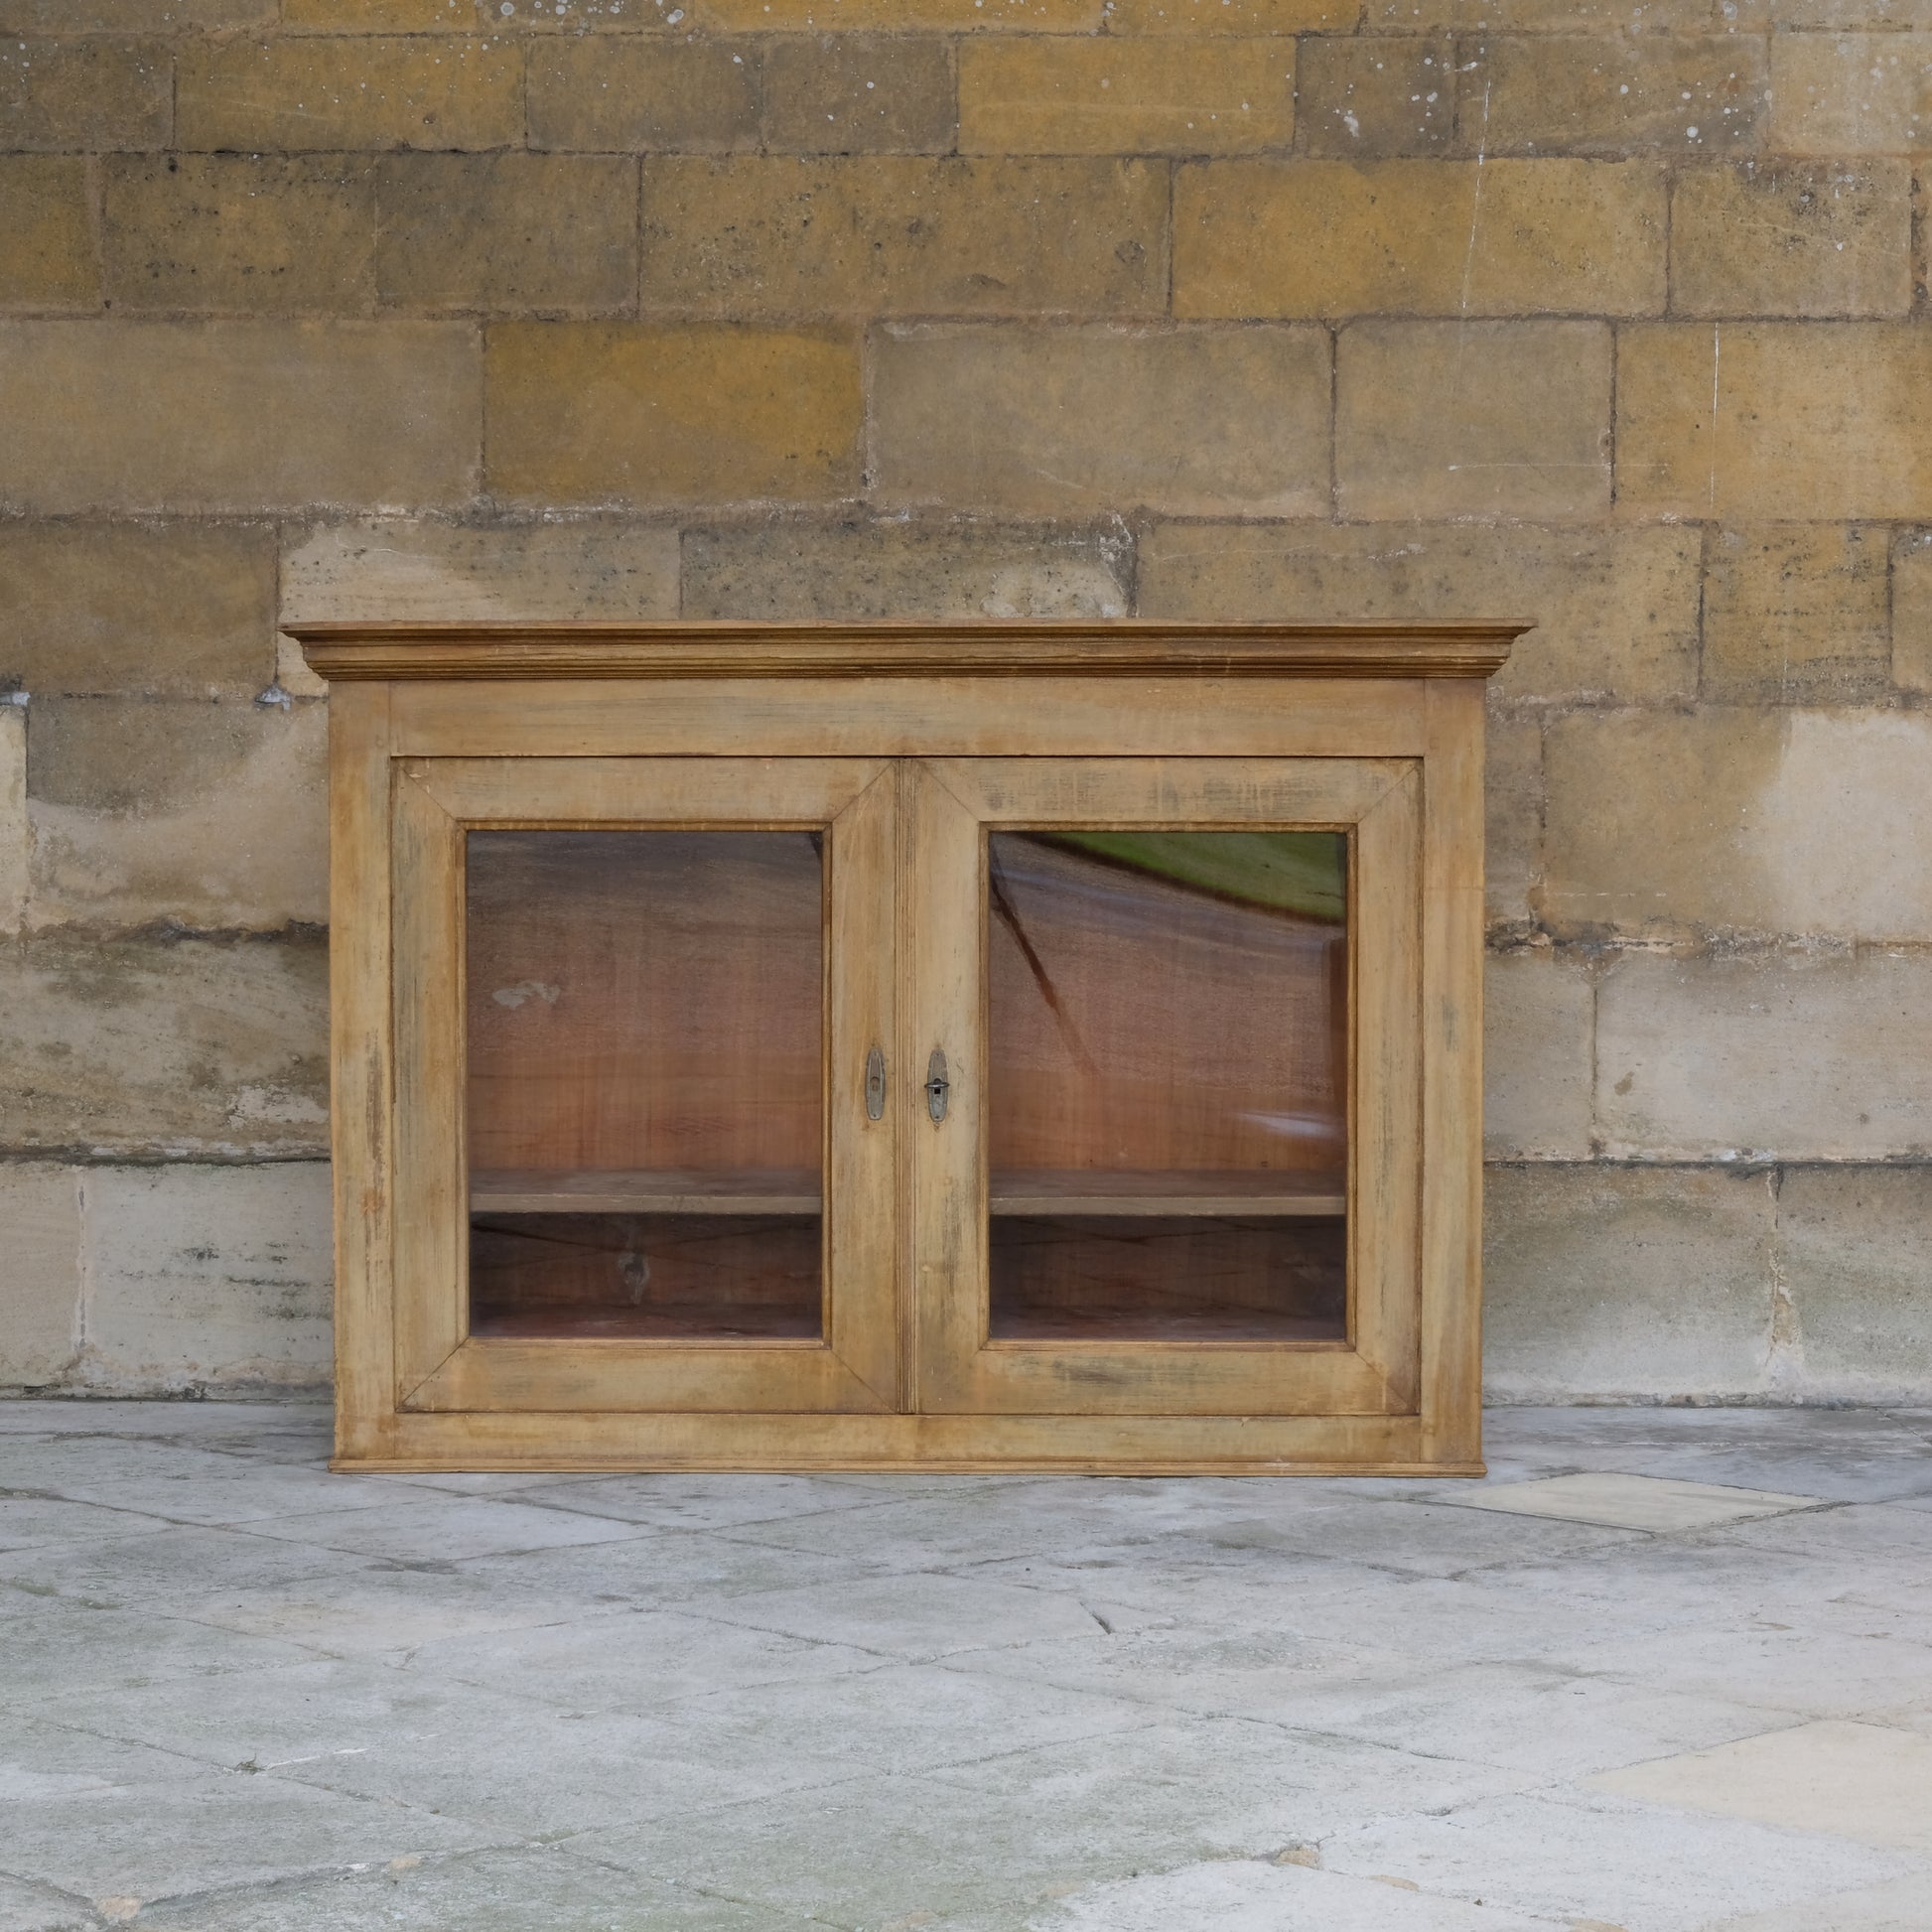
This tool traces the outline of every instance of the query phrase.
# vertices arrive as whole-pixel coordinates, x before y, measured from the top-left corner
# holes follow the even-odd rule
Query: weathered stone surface
[[[762,146],[776,153],[943,153],[953,149],[957,126],[956,86],[951,50],[944,40],[884,35],[779,38],[765,45],[761,79]]]
[[[1485,804],[1485,916],[1490,923],[1521,927],[1531,922],[1531,895],[1541,882],[1544,797],[1541,719],[1533,715],[1491,716],[1486,733]]]
[[[1101,39],[1061,37],[988,38],[962,45],[959,56],[959,146],[969,153],[1109,154],[1227,154],[1286,148],[1293,138],[1295,115],[1295,51],[1285,39],[1202,38],[1192,43],[1111,36]]]
[[[276,0],[0,0],[0,34],[151,34],[229,30],[271,24],[276,14]]]
[[[1795,1342],[1805,1391],[1822,1398],[1856,1402],[1918,1401],[1926,1378],[1926,1282],[1932,1278],[1932,1168],[1795,1167],[1782,1175],[1778,1199],[1779,1242],[1784,1285],[1796,1318]]]
[[[607,152],[727,152],[757,146],[759,131],[758,69],[753,55],[724,41],[621,40],[588,37],[541,44],[529,53],[529,128],[532,147]]]
[[[845,31],[931,31],[951,33],[1094,33],[1104,24],[1106,0],[840,0],[833,24]],[[692,24],[708,31],[797,33],[827,26],[824,0],[696,0]]]
[[[1932,532],[1910,531],[1899,533],[1893,543],[1892,611],[1892,657],[1894,682],[1908,690],[1932,693]]]
[[[370,166],[360,158],[242,155],[192,155],[121,160],[106,170],[103,228],[106,289],[111,306],[122,311],[203,311],[250,314],[367,314],[373,307],[375,218]]]
[[[1769,1175],[1706,1170],[1528,1166],[1491,1169],[1486,1178],[1484,1291],[1485,1390],[1490,1400],[1516,1402],[1750,1395],[1765,1390],[1771,1349],[1773,1201]]]
[[[1165,169],[1149,162],[1070,159],[928,159],[883,156],[871,159],[760,157],[725,162],[672,158],[643,165],[642,307],[741,319],[808,314],[999,313],[1157,314],[1166,309],[1167,177]]]
[[[275,532],[266,523],[0,521],[0,683],[39,695],[255,696],[272,676],[276,565]]]
[[[1566,36],[1690,34],[1695,35],[1731,35],[1764,25],[1761,0],[1367,0],[1362,29],[1365,35],[1404,34],[1454,30],[1464,34],[1553,34]],[[1781,8],[1791,0],[1777,0]]]
[[[683,613],[686,617],[755,620],[1065,617],[1110,618],[1127,614],[1131,558],[1126,540],[1117,535],[1017,529],[978,524],[920,524],[897,520],[824,525],[780,524],[687,532],[684,537]]]
[[[80,1217],[74,1173],[58,1165],[8,1164],[0,1167],[0,1222],[7,1230],[0,1270],[0,1389],[19,1390],[48,1386],[62,1379],[76,1353],[80,1315]]]
[[[1700,544],[1697,532],[1664,526],[1615,531],[1416,522],[1388,526],[1158,524],[1139,543],[1139,608],[1145,616],[1207,620],[1291,618],[1308,621],[1536,621],[1489,688],[1498,698],[1543,700],[1617,697],[1630,701],[1684,699],[1696,694]]]
[[[199,705],[90,698],[35,702],[31,710],[29,804],[34,840],[28,924],[35,929],[73,923],[131,927],[166,921],[194,929],[275,930],[294,922],[321,922],[327,915],[326,717],[321,706]]]
[[[333,1277],[329,1168],[324,1162],[291,1162],[257,1166],[103,1167],[81,1171],[86,1280],[84,1342],[73,1380],[100,1394],[324,1385],[332,1355],[331,1298]]]
[[[200,150],[283,151],[417,148],[484,149],[519,143],[523,136],[523,54],[505,38],[295,36],[266,40],[211,41],[187,43],[179,56],[176,94],[178,138],[184,147]]]
[[[1779,34],[1772,37],[1771,70],[1774,104],[1770,120],[1770,144],[1780,152],[1833,157],[1922,152],[1932,140],[1932,32],[1862,34]]]
[[[0,936],[19,932],[25,916],[31,844],[26,791],[26,708],[18,703],[0,704]]]
[[[0,505],[33,511],[193,509],[252,512],[336,501],[404,506],[462,500],[473,488],[481,433],[478,342],[473,328],[460,323],[90,322],[83,328],[39,321],[0,324],[0,413],[10,432],[0,443]]]
[[[174,124],[174,66],[165,43],[92,39],[42,39],[0,41],[0,149],[11,151],[140,151],[166,147]]]
[[[1174,308],[1180,316],[1344,316],[1354,314],[1661,313],[1665,300],[1665,186],[1653,165],[1554,159],[1475,162],[1226,162],[1184,167],[1177,176],[1174,224]]]
[[[402,33],[467,30],[478,26],[500,27],[506,24],[497,0],[281,0],[280,24],[284,31]]]
[[[1705,325],[1637,324],[1619,336],[1617,371],[1617,491],[1619,504],[1652,515],[1843,519],[1910,517],[1932,513],[1932,334],[1909,324],[1847,322],[1834,325],[1771,322]]]
[[[322,1154],[327,1144],[327,949],[320,937],[225,941],[53,935],[0,946],[0,1146],[16,1151],[82,1151],[182,1157]]]
[[[1484,1000],[1484,1149],[1489,1158],[1587,1158],[1591,1148],[1594,995],[1587,967],[1543,950],[1492,954],[1486,962]]]
[[[1464,150],[1493,154],[1534,152],[1729,154],[1750,152],[1758,145],[1768,105],[1769,81],[1765,41],[1755,36],[1541,36],[1517,38],[1489,33],[1462,55],[1458,132]]]
[[[1178,36],[1221,35],[1292,35],[1306,32],[1342,31],[1355,25],[1359,0],[1113,0],[1106,19],[1115,33]]]
[[[1451,41],[1441,38],[1363,38],[1351,37],[1303,39],[1297,55],[1297,93],[1306,149],[1311,154],[1362,160],[1437,153],[1447,147],[1454,133],[1455,68]]]
[[[634,301],[637,271],[637,190],[634,164],[616,156],[505,154],[407,154],[386,158],[376,166],[375,193],[380,231],[375,254],[375,282],[384,306],[412,310],[595,314],[627,310]]]
[[[1595,322],[1385,323],[1358,323],[1342,332],[1337,350],[1336,469],[1343,514],[1373,519],[1465,514],[1565,518],[1601,515],[1610,504],[1610,331]]]
[[[1932,938],[1932,847],[1923,834],[1932,802],[1932,716],[1923,713],[1785,711],[1725,707],[1686,713],[1610,713],[1555,719],[1545,735],[1548,795],[1543,916],[1558,931],[1588,934],[1608,927],[1675,937],[1708,929],[1910,940]]]
[[[1326,335],[1311,328],[1192,329],[1138,332],[1099,328],[1026,330],[944,325],[883,332],[874,345],[872,448],[877,495],[887,502],[1044,515],[1124,511],[1143,505],[1177,515],[1308,515],[1327,511],[1329,356]]]
[[[1795,1159],[1878,1160],[1932,1155],[1932,1097],[1914,1049],[1932,994],[1932,955],[1863,950],[1854,955],[1783,955],[1681,959],[1642,953],[1624,954],[1609,967],[1599,989],[1596,1119],[1609,1153],[1708,1160],[1759,1154]]]
[[[1904,315],[1911,305],[1911,176],[1905,162],[1825,163],[1753,162],[1687,169],[1675,178],[1671,214],[1671,309],[1690,316],[1762,315],[1804,317]]]
[[[486,377],[489,436],[486,478],[493,495],[531,503],[703,504],[743,499],[820,500],[851,495],[858,484],[862,402],[858,344],[840,335],[670,325],[504,324],[489,331]]]
[[[1888,533],[1880,528],[1823,524],[1752,526],[1713,531],[1708,548],[1702,694],[1709,700],[1762,704],[1867,703],[1881,696],[1889,680]]]
[[[77,156],[8,155],[0,158],[0,306],[38,311],[98,308],[101,294],[85,159]]]

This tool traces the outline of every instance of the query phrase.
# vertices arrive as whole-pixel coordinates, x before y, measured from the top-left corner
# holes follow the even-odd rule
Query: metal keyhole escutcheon
[[[942,1049],[936,1046],[930,1055],[924,1088],[930,1118],[936,1124],[944,1121],[946,1115],[950,1089],[946,1059]]]
[[[867,1055],[865,1081],[865,1101],[867,1117],[873,1121],[881,1120],[884,1111],[886,1095],[886,1073],[885,1058],[882,1050],[876,1043]]]

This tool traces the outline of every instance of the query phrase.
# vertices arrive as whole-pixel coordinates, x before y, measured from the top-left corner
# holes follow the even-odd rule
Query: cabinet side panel
[[[1438,682],[1428,691],[1429,747],[1425,761],[1423,1190],[1423,1451],[1428,1459],[1466,1465],[1479,1459],[1481,1415],[1480,1241],[1481,1197],[1481,1016],[1483,921],[1483,686],[1474,680]]]
[[[362,1457],[391,1452],[394,1394],[391,1228],[391,906],[389,817],[389,687],[378,683],[336,687],[330,699],[331,876],[332,1131],[336,1252],[335,1303],[337,1451],[342,1456]]]

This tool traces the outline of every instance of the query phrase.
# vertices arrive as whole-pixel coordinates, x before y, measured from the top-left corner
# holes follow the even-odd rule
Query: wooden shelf
[[[472,1173],[470,1203],[472,1214],[640,1214],[816,1216],[823,1211],[817,1174],[808,1170],[745,1171],[740,1172],[481,1170]]]
[[[1343,1177],[1326,1173],[1143,1173],[1079,1170],[995,1173],[988,1205],[995,1215],[1175,1217],[1334,1217],[1346,1213]],[[473,1173],[470,1202],[472,1213],[516,1214],[820,1215],[823,1197],[811,1171],[754,1171],[714,1173],[685,1171],[578,1171],[498,1170]]]
[[[1148,1173],[1077,1170],[995,1172],[991,1179],[990,1210],[995,1215],[1067,1216],[1204,1217],[1231,1215],[1262,1217],[1334,1217],[1346,1212],[1345,1180],[1341,1174],[1318,1172],[1177,1172]]]

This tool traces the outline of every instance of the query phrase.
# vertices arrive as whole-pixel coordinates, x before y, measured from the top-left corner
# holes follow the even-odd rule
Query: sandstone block
[[[407,154],[385,158],[376,165],[375,192],[379,220],[374,276],[384,306],[418,310],[608,313],[628,308],[634,299],[637,271],[637,189],[634,163],[613,156],[505,154]]]
[[[174,63],[164,42],[81,39],[43,39],[0,42],[0,151],[137,151],[166,147],[174,122]]]
[[[1778,0],[1777,25],[1787,30],[1839,30],[1885,29],[1932,30],[1932,0]]]
[[[1339,316],[1393,311],[1463,315],[1514,311],[1660,314],[1665,300],[1665,191],[1661,173],[1648,163],[1612,164],[1558,159],[1475,163],[1407,160],[1357,165],[1340,161],[1231,162],[1184,167],[1177,176],[1174,220],[1174,309],[1181,317]]]
[[[1339,338],[1337,366],[1336,465],[1343,515],[1373,519],[1443,515],[1509,515],[1563,519],[1602,515],[1610,502],[1610,331],[1596,322],[1373,323],[1351,325]]]
[[[761,142],[768,151],[782,153],[945,153],[953,148],[957,127],[956,83],[950,47],[940,39],[882,35],[776,39],[766,44],[762,69]]]
[[[1929,1386],[1925,1285],[1932,1272],[1932,1168],[1795,1167],[1784,1173],[1778,1199],[1779,1242],[1785,1287],[1797,1320],[1795,1344],[1806,1394],[1833,1401],[1926,1404]]]
[[[483,0],[282,0],[280,24],[285,32],[406,33],[473,30],[480,26],[495,29],[507,25],[500,11],[500,0],[485,5]]]
[[[1206,37],[1194,42],[1110,36],[1103,39],[1057,37],[983,39],[963,45],[959,56],[960,146],[964,152],[1066,154],[1232,154],[1286,148],[1294,136],[1295,63],[1293,47],[1283,39]]]
[[[12,702],[0,704],[0,936],[17,933],[25,920],[31,841],[26,790],[26,706]]]
[[[281,560],[282,621],[359,619],[464,621],[641,620],[674,618],[679,610],[679,543],[676,529],[605,520],[472,527],[408,519],[362,519],[291,531]],[[308,667],[298,644],[284,637],[275,681],[297,696],[322,696],[328,687]]]
[[[34,839],[28,922],[33,929],[73,924],[137,927],[164,921],[199,930],[275,930],[296,922],[322,923],[327,917],[326,714],[321,706],[272,707],[95,699],[37,701],[31,709],[29,803]]]
[[[189,509],[259,511],[343,500],[364,504],[437,504],[466,498],[473,488],[481,428],[478,343],[468,324],[422,323],[216,322],[0,323],[0,412],[11,432],[0,444],[0,506],[35,511]]]
[[[1908,531],[1899,533],[1893,544],[1892,621],[1892,672],[1895,683],[1909,691],[1932,692],[1932,532]]]
[[[683,539],[683,615],[745,620],[1009,618],[1115,618],[1128,613],[1131,559],[1125,539],[1112,534],[891,520],[818,525],[772,524],[686,532]]]
[[[1932,847],[1923,836],[1932,802],[1932,717],[1922,713],[1791,711],[1725,708],[1686,713],[1609,713],[1553,720],[1546,735],[1547,805],[1544,918],[1559,933],[1588,936],[1608,928],[1676,939],[1707,931],[1913,940],[1932,937]]]
[[[38,695],[255,696],[272,677],[276,563],[274,531],[266,524],[0,521],[0,686],[12,685]]]
[[[1773,323],[1633,325],[1618,345],[1617,494],[1619,503],[1642,513],[1695,517],[1827,519],[1907,518],[1932,513],[1932,335],[1914,325],[1857,322],[1835,324]]]
[[[84,935],[51,935],[0,949],[0,1146],[19,1153],[69,1151],[181,1158],[198,1152],[214,1159],[319,1155],[327,1149],[327,947],[320,935],[219,942],[200,939],[113,939]]]
[[[1539,718],[1504,714],[1488,720],[1485,792],[1485,915],[1490,924],[1522,928],[1531,922],[1531,896],[1541,883],[1544,798],[1541,722]]]
[[[158,6],[155,0],[0,0],[0,34],[29,35],[48,33],[71,35],[217,32],[273,23],[277,0],[169,0]]]
[[[99,1167],[79,1171],[87,1276],[86,1336],[74,1379],[95,1393],[129,1395],[326,1385],[331,1368],[333,1268],[329,1168],[324,1162],[298,1161],[255,1166]]]
[[[80,1318],[80,1220],[74,1172],[62,1167],[38,1164],[0,1165],[0,1222],[8,1231],[0,1271],[0,1389],[35,1390],[60,1382],[70,1367],[77,1349]]]
[[[1830,524],[1753,526],[1713,531],[1708,548],[1702,689],[1704,697],[1725,703],[1838,704],[1875,701],[1889,682],[1888,533],[1879,527]]]
[[[488,485],[495,496],[540,503],[705,504],[744,499],[820,500],[851,495],[858,485],[862,405],[858,344],[846,337],[720,328],[609,324],[505,324],[491,328],[487,347]]]
[[[1634,702],[1690,698],[1697,689],[1700,542],[1696,531],[1664,526],[1608,530],[1416,522],[1373,526],[1318,524],[1289,527],[1200,523],[1156,525],[1139,545],[1139,611],[1147,616],[1209,621],[1282,618],[1320,622],[1376,621],[1536,621],[1489,688],[1495,698],[1562,701],[1618,697]]]
[[[423,38],[294,36],[269,40],[205,41],[186,44],[179,58],[176,103],[179,142],[195,150],[286,151],[414,148],[485,149],[517,144],[523,139],[523,51],[513,41],[437,35]]]
[[[1779,34],[1772,38],[1771,73],[1774,101],[1769,130],[1771,147],[1785,153],[1833,157],[1923,152],[1932,141],[1932,32],[1863,34]]]
[[[1108,0],[840,0],[834,23],[846,32],[1041,33],[1091,34],[1102,28]],[[693,9],[694,25],[709,32],[807,33],[827,26],[825,0],[698,0]]]
[[[1670,34],[1723,35],[1764,28],[1763,0],[1642,0],[1640,8],[1629,0],[1368,0],[1362,30],[1365,35],[1406,34],[1453,30],[1464,34],[1650,35]],[[1780,10],[1794,0],[1777,0]]]
[[[1587,967],[1545,951],[1493,954],[1486,960],[1484,1002],[1484,1149],[1489,1158],[1587,1158],[1590,1152],[1594,996]]]
[[[1513,1402],[1749,1396],[1765,1389],[1771,1351],[1773,1204],[1770,1176],[1700,1169],[1526,1166],[1491,1169],[1487,1176],[1484,1282],[1485,1389],[1490,1400]]]
[[[1129,331],[1108,328],[1027,329],[943,325],[884,332],[875,345],[872,448],[877,492],[885,501],[1031,515],[1092,514],[1146,507],[1182,515],[1310,515],[1327,513],[1329,358],[1326,333],[1309,328]]]
[[[1462,58],[1457,135],[1466,152],[1731,155],[1755,151],[1768,108],[1769,77],[1764,40],[1754,36],[1510,36],[1491,33]]]
[[[1672,192],[1671,310],[1684,315],[1882,316],[1906,314],[1911,302],[1911,178],[1906,163],[1877,161],[1858,164],[1747,163],[1680,172]]]
[[[542,44],[529,53],[529,124],[532,147],[621,152],[683,151],[721,153],[757,146],[759,131],[758,70],[754,57],[726,42],[587,37]]]
[[[100,274],[96,259],[86,162],[79,156],[9,155],[0,158],[0,306],[32,310],[94,309],[100,302]]]
[[[1453,135],[1455,69],[1452,43],[1443,38],[1393,38],[1319,37],[1300,42],[1296,88],[1307,153],[1357,160],[1437,154],[1447,148]]]
[[[1110,31],[1117,33],[1191,37],[1221,35],[1292,35],[1304,33],[1347,31],[1355,26],[1360,0],[1113,0],[1107,16]]]
[[[868,159],[758,157],[725,162],[675,158],[645,161],[643,173],[642,306],[737,320],[836,314],[962,313],[1164,313],[1169,193],[1165,168],[1148,162],[1070,159],[933,159],[882,156]]]
[[[104,199],[103,243],[107,296],[116,310],[209,311],[248,314],[366,314],[373,308],[375,219],[371,173],[366,161],[322,157],[189,155],[130,158],[108,166]]]
[[[1789,1160],[1924,1158],[1932,1143],[1932,1100],[1914,1044],[1920,1038],[1932,987],[1932,957],[1863,949],[1852,955],[1686,958],[1629,952],[1610,965],[1599,990],[1596,1121],[1609,1153],[1722,1160],[1760,1154]]]

